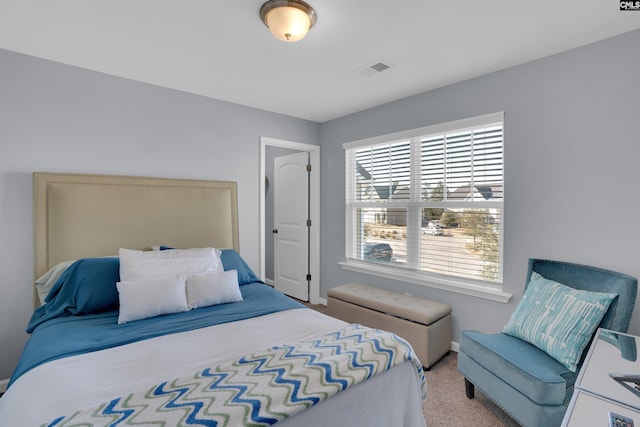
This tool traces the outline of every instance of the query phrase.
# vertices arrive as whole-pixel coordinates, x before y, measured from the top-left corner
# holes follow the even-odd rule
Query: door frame
[[[320,304],[320,258],[320,146],[260,136],[260,169],[259,173],[260,201],[260,225],[259,229],[260,245],[260,277],[265,279],[265,265],[266,241],[265,234],[269,228],[265,225],[266,209],[265,187],[266,169],[266,150],[268,146],[286,148],[308,152],[312,169],[310,173],[310,214],[311,218],[310,248],[309,252],[311,268],[310,274],[312,278],[309,288],[309,303]]]

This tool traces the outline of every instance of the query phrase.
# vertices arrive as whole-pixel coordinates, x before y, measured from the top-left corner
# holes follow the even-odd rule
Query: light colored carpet
[[[427,427],[458,427],[462,426],[477,427],[495,427],[499,426],[516,427],[520,425],[515,421],[480,391],[476,387],[474,399],[468,399],[465,393],[464,378],[457,370],[457,353],[451,351],[448,355],[431,367],[430,371],[425,372],[428,396],[423,406]]]
[[[465,394],[464,377],[457,371],[457,352],[451,352],[431,367],[430,371],[425,372],[428,392],[428,396],[423,406],[427,427],[516,427],[520,425],[515,421],[476,387],[474,399],[468,399]],[[326,305],[314,305],[304,302],[302,303],[315,310],[326,314]]]

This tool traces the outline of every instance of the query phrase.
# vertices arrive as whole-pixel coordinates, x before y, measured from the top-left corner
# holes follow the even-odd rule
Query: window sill
[[[343,261],[338,263],[343,269],[347,270],[405,282],[412,283],[433,288],[489,300],[504,303],[508,303],[513,294],[504,292],[498,289],[486,286],[470,284],[449,279],[431,278],[427,280],[419,275],[406,271],[400,271],[399,269],[387,268],[368,263],[364,263],[349,261]]]

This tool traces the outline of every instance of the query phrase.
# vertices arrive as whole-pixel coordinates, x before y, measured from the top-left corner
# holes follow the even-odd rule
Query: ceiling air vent
[[[385,61],[379,60],[372,64],[367,65],[355,71],[364,76],[373,76],[392,68],[394,66]]]
[[[382,72],[383,71],[390,68],[390,66],[382,62],[379,62],[371,66],[370,67],[370,68],[378,72]]]

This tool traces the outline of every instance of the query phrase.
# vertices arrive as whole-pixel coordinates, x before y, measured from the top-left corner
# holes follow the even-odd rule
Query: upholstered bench
[[[452,335],[452,326],[451,307],[447,304],[361,284],[352,283],[328,289],[327,312],[330,316],[335,317],[350,323],[358,323],[369,327],[386,330],[394,333],[405,339],[411,344],[424,367],[428,369],[442,357],[450,351]]]

